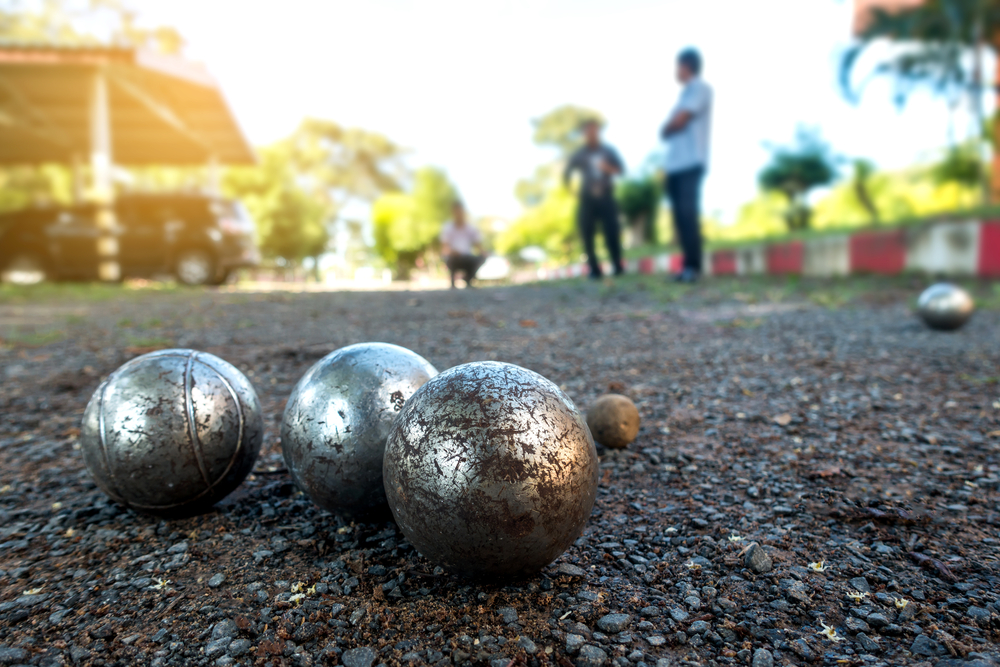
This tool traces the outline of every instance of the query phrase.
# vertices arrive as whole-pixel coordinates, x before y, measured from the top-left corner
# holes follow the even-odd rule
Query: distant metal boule
[[[625,396],[618,394],[607,394],[598,398],[589,408],[587,414],[587,422],[595,441],[607,447],[619,449],[627,447],[637,436],[640,424],[640,417],[637,409],[632,400]]]
[[[261,445],[263,426],[259,401],[251,384],[239,370],[212,354],[184,349],[171,349],[151,353],[133,359],[112,373],[93,395],[85,411],[79,440],[85,463],[99,487],[119,503],[151,514],[184,515],[204,510],[233,491],[253,468]]]
[[[393,515],[405,536],[424,556],[457,572],[481,576],[515,576],[536,572],[562,554],[581,533],[591,513],[596,496],[598,463],[594,442],[580,412],[557,386],[536,373],[514,365],[495,362],[476,362],[452,368],[425,384],[405,405],[392,430],[386,448],[384,470],[386,492]]]
[[[918,302],[918,313],[923,320],[930,328],[940,330],[955,330],[964,325],[970,318],[974,311],[974,303],[969,293],[960,287],[949,283],[938,283],[926,289],[920,296]]]
[[[342,516],[359,516],[385,506],[385,495],[382,481],[382,463],[386,440],[393,421],[408,398],[438,372],[427,360],[408,349],[385,343],[364,343],[341,348],[321,359],[300,379],[287,402],[281,432],[284,459],[294,481],[319,506]]]

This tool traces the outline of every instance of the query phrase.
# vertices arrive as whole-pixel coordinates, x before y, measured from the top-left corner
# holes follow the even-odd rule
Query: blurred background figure
[[[564,169],[563,182],[567,187],[574,171],[580,171],[582,182],[578,195],[577,219],[588,259],[591,279],[599,279],[603,274],[595,253],[595,238],[598,222],[602,226],[605,242],[612,261],[614,274],[619,275],[624,272],[622,264],[618,209],[612,180],[624,170],[622,162],[616,150],[600,141],[600,124],[597,120],[591,119],[583,122],[585,144],[572,155]]]
[[[668,143],[669,148],[665,170],[667,174],[666,189],[672,209],[675,228],[684,256],[682,271],[674,279],[683,282],[695,282],[702,271],[702,238],[700,226],[701,205],[701,186],[707,168],[713,91],[701,78],[702,60],[700,53],[694,49],[684,49],[677,58],[676,78],[683,86],[679,101],[660,133]]]
[[[449,270],[451,289],[456,288],[456,277],[458,273],[462,273],[467,286],[471,287],[477,272],[485,261],[482,246],[482,236],[478,229],[468,224],[464,204],[460,201],[455,201],[452,205],[452,220],[443,228],[440,239],[442,244],[442,255]]]

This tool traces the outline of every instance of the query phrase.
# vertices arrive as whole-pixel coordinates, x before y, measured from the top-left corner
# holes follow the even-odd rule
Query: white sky
[[[740,205],[756,195],[756,174],[768,158],[763,142],[789,143],[798,124],[817,126],[839,154],[868,157],[885,169],[903,166],[947,142],[948,114],[943,101],[921,94],[898,112],[884,84],[871,86],[858,107],[843,101],[837,86],[838,53],[850,42],[851,0],[201,0],[138,0],[145,21],[175,25],[189,39],[189,56],[204,62],[219,81],[251,143],[264,144],[290,133],[306,114],[381,132],[414,151],[414,164],[434,164],[447,170],[475,215],[517,215],[514,183],[550,156],[532,145],[530,119],[566,102],[593,107],[609,118],[606,139],[620,150],[629,168],[637,168],[658,145],[657,130],[679,93],[673,78],[673,59],[680,48],[695,44],[705,56],[705,78],[715,89],[712,165],[704,193],[706,210],[731,220]]]

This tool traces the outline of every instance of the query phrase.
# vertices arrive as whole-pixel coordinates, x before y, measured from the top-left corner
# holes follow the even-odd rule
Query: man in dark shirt
[[[582,176],[582,185],[580,189],[577,216],[589,263],[591,279],[600,279],[602,271],[595,252],[595,237],[598,222],[601,223],[606,245],[611,256],[614,274],[619,275],[624,272],[621,260],[619,217],[613,187],[613,178],[623,172],[623,164],[615,149],[600,142],[600,124],[595,120],[588,120],[583,126],[585,144],[571,156],[562,175],[567,188],[573,171],[579,171]]]

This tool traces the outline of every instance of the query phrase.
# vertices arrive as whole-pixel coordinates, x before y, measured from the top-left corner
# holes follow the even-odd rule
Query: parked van
[[[254,242],[253,221],[238,202],[196,194],[131,194],[119,196],[115,203],[118,230],[119,260],[123,277],[149,277],[172,273],[180,283],[189,285],[222,284],[233,269],[258,265],[260,256]],[[37,207],[0,215],[0,281],[26,284],[46,280],[94,280],[98,276],[96,208],[92,203],[67,207]]]

